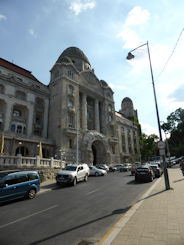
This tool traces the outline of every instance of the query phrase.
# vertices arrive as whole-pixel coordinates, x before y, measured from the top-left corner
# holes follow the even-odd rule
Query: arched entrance
[[[17,147],[15,155],[21,154],[23,156],[28,156],[29,154],[27,147],[22,146],[18,146],[20,147]]]
[[[93,165],[96,165],[102,163],[100,164],[105,163],[106,163],[106,156],[105,147],[103,143],[99,140],[97,140],[93,142],[91,148],[92,148],[93,158]]]

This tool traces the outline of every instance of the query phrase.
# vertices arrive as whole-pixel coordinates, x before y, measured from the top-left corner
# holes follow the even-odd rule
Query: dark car
[[[155,174],[152,169],[149,165],[144,165],[136,169],[135,176],[135,180],[136,182],[141,181],[148,181],[152,182],[155,177]]]
[[[18,172],[6,173],[0,172],[0,203],[17,199],[23,197],[27,197],[30,199],[34,198],[36,194],[40,189],[40,179],[39,174],[35,171],[22,171]]]
[[[161,167],[160,167],[156,164],[151,164],[150,166],[155,174],[155,177],[160,177],[162,175],[163,171]]]
[[[116,164],[118,165],[110,166],[109,169],[110,172],[120,171],[120,169],[124,167],[124,164]]]

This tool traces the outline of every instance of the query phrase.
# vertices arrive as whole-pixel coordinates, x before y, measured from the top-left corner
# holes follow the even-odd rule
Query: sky
[[[184,64],[183,60],[184,54],[184,25],[183,20],[184,0],[177,0],[177,5],[175,0],[156,0],[152,1],[142,0],[35,0],[0,0],[0,57],[7,60],[32,72],[35,77],[44,84],[48,85],[50,80],[50,71],[53,66],[60,55],[66,48],[73,46],[80,48],[88,58],[96,75],[99,80],[105,80],[114,92],[115,111],[121,110],[121,103],[124,98],[128,97],[133,101],[134,107],[138,112],[138,116],[142,127],[142,131],[147,134],[158,134],[158,128],[152,82],[148,57],[147,40],[149,46],[158,106],[160,121],[166,121],[168,115],[179,107],[184,108]],[[134,49],[134,59],[130,61],[126,59],[128,52]]]

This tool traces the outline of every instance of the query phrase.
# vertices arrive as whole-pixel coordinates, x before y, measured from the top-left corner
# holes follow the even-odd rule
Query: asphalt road
[[[141,196],[153,183],[135,183],[134,177],[127,173],[115,172],[103,177],[90,177],[87,183],[80,183],[74,187],[67,187],[61,188],[39,195],[34,200],[22,200],[11,202],[0,207],[0,245],[35,245],[39,244],[50,245],[78,245],[82,241],[91,241],[98,242],[105,234],[118,220]]]

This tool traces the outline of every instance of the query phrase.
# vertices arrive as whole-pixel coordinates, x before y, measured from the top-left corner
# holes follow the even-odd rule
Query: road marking
[[[8,226],[24,220],[37,215],[43,213],[47,211],[55,208],[59,206],[60,205],[55,205],[53,206],[52,206],[48,208],[37,212],[32,214],[18,219],[8,223],[0,226],[0,230],[2,228],[4,228]]]
[[[146,197],[147,197],[161,180],[161,178],[159,178],[148,190],[147,192],[142,195],[136,203],[132,205],[132,206],[117,222],[104,236],[99,242],[98,245],[110,245],[111,243],[122,229],[128,221],[136,211],[141,205]]]
[[[101,189],[99,188],[100,189],[96,189],[92,191],[87,193],[86,195],[89,195]]]

